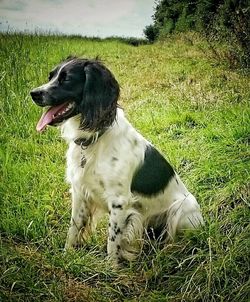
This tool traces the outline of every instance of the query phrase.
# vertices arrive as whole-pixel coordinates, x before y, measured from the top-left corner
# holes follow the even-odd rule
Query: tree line
[[[145,27],[144,33],[148,41],[152,43],[169,35],[178,32],[196,31],[201,33],[209,41],[225,42],[230,48],[230,55],[232,60],[236,60],[241,66],[250,67],[250,0],[165,0],[156,1],[153,16],[153,23]]]

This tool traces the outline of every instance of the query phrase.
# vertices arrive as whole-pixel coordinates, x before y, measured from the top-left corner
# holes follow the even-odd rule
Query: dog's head
[[[90,60],[73,57],[69,57],[53,69],[49,75],[49,82],[31,91],[31,95],[34,102],[41,107],[48,107],[47,111],[43,114],[37,125],[37,130],[42,131],[48,125],[58,125],[72,117],[80,114],[80,128],[88,130],[99,130],[109,126],[113,123],[116,115],[117,102],[119,95],[119,86],[116,80],[110,71],[102,64],[96,60]]]

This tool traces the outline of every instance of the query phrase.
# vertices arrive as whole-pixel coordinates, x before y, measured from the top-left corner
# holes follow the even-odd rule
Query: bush
[[[226,0],[218,6],[216,12],[214,12],[209,23],[205,27],[205,23],[201,30],[201,31],[210,43],[217,42],[228,45],[227,46],[222,56],[229,64],[230,68],[245,68],[249,69],[250,65],[250,20],[248,16],[250,8],[246,1],[240,1]]]
[[[159,30],[157,26],[152,24],[147,26],[146,27],[143,32],[144,32],[144,34],[147,39],[150,43],[153,43],[157,39],[159,34]]]
[[[161,39],[174,32],[186,32],[191,30],[195,30],[203,34],[209,42],[218,42],[223,44],[227,43],[227,50],[223,56],[230,64],[231,67],[237,67],[250,68],[250,17],[249,19],[250,5],[249,0],[196,0],[192,1],[182,0],[162,0],[157,2],[153,17],[154,23],[148,26],[143,30],[146,37],[150,42],[154,42],[159,38]]]

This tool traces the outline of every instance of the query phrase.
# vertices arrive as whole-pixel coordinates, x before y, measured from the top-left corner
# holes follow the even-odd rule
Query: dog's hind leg
[[[195,198],[192,194],[187,192],[184,196],[177,199],[172,203],[168,209],[163,212],[159,214],[154,215],[150,217],[147,226],[147,232],[150,238],[156,239],[160,242],[167,242],[172,241],[177,233],[183,231],[197,228],[203,224],[203,219],[201,214],[200,207]]]
[[[175,234],[180,231],[198,228],[204,223],[199,204],[195,198],[191,193],[186,193],[184,197],[177,200],[169,207],[167,214],[167,232],[170,239],[174,238]]]

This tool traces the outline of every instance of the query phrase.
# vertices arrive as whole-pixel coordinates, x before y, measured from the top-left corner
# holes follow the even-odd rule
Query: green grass
[[[226,68],[206,56],[209,51],[205,42],[198,38],[193,45],[187,39],[180,37],[153,45],[130,46],[117,40],[100,41],[70,37],[9,34],[0,34],[0,88],[1,92],[0,113],[0,168],[0,301],[179,301],[222,301],[249,302],[250,292],[249,274],[250,270],[249,193],[249,103],[250,97],[249,78]],[[187,233],[174,243],[162,249],[147,242],[137,261],[126,265],[118,270],[112,269],[106,259],[106,234],[105,221],[100,223],[97,231],[82,249],[64,254],[63,248],[70,216],[70,198],[67,185],[64,181],[66,144],[61,139],[57,129],[51,128],[43,134],[38,134],[34,129],[42,111],[31,102],[29,91],[46,80],[50,69],[70,53],[91,58],[99,56],[113,72],[121,85],[121,104],[133,125],[163,152],[198,199],[206,222],[203,228],[193,233]]]

